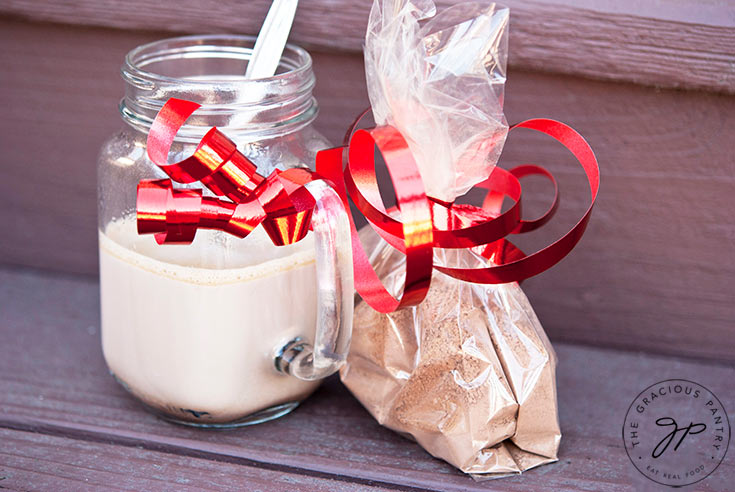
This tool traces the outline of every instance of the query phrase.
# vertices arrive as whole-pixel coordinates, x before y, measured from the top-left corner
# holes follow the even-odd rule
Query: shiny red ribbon
[[[353,124],[344,146],[319,152],[316,163],[317,174],[330,179],[346,205],[349,196],[377,233],[392,246],[406,254],[406,277],[403,293],[396,298],[387,291],[372,267],[358,237],[357,230],[351,217],[356,290],[369,305],[378,311],[386,313],[421,302],[428,292],[433,268],[460,280],[483,284],[494,284],[520,281],[543,272],[563,259],[580,240],[587,226],[599,189],[599,167],[593,152],[582,136],[565,124],[549,119],[531,119],[510,128],[528,128],[550,135],[571,151],[582,167],[590,185],[591,203],[584,215],[569,232],[553,243],[533,254],[526,255],[504,238],[509,234],[517,234],[537,229],[549,221],[558,208],[558,189],[554,176],[542,167],[531,165],[520,166],[508,171],[495,167],[488,179],[476,186],[489,190],[482,207],[441,203],[426,196],[417,166],[402,135],[394,128],[389,126],[353,131],[357,124]],[[521,188],[519,179],[531,175],[544,176],[554,184],[555,200],[543,216],[533,221],[521,220]],[[433,247],[442,248],[472,248],[491,262],[494,266],[472,269],[433,265]],[[393,183],[401,221],[392,217],[383,204],[376,178],[374,153],[375,147],[381,153]],[[515,204],[504,213],[500,213],[503,200],[508,195]]]
[[[266,179],[256,172],[256,166],[237,150],[235,144],[214,127],[206,134],[191,157],[168,165],[168,155],[175,136],[188,117],[200,106],[195,103],[171,98],[157,115],[148,137],[148,156],[175,181],[186,183],[201,182],[216,195],[230,200],[202,196],[201,190],[173,188],[170,180],[142,181],[138,187],[138,233],[154,233],[158,242],[191,242],[198,228],[219,229],[243,238],[262,222],[275,245],[291,244],[303,238],[308,231],[314,200],[302,185],[313,179],[327,179],[341,197],[349,214],[349,197],[379,235],[395,248],[406,254],[406,277],[403,293],[396,298],[387,291],[372,267],[362,246],[353,219],[350,214],[356,291],[375,309],[385,313],[421,302],[428,293],[433,268],[460,280],[484,284],[520,281],[545,271],[566,256],[579,241],[587,225],[599,188],[599,168],[593,152],[583,137],[565,124],[550,119],[532,119],[511,127],[532,129],[552,136],[573,153],[587,175],[591,192],[591,203],[585,214],[567,234],[534,254],[526,255],[504,238],[508,235],[533,231],[549,221],[558,207],[558,190],[554,176],[542,167],[531,165],[519,166],[509,171],[496,167],[488,178],[477,186],[488,191],[482,207],[444,203],[427,196],[418,169],[405,139],[394,127],[386,126],[354,131],[360,118],[353,124],[342,147],[319,151],[316,160],[316,173],[303,169],[275,171]],[[521,187],[519,179],[530,175],[542,175],[554,183],[555,195],[552,205],[540,218],[530,221],[521,219]],[[440,248],[469,248],[489,260],[494,266],[472,269],[433,265],[433,247]],[[395,190],[397,207],[386,211],[377,184],[374,152],[376,147],[383,157]],[[507,211],[500,213],[505,196],[515,201]]]
[[[218,229],[243,238],[261,223],[275,245],[291,244],[302,239],[308,231],[315,201],[303,185],[315,178],[312,172],[306,169],[275,170],[267,179],[256,172],[256,166],[236,149],[236,145],[215,127],[208,131],[190,157],[172,164],[168,164],[168,155],[176,135],[187,119],[200,105],[193,102],[171,98],[163,107],[154,121],[148,136],[147,145],[148,156],[173,180],[182,183],[200,182],[216,195],[230,200],[203,196],[200,189],[174,189],[170,179],[142,181],[138,186],[137,201],[137,221],[139,234],[154,234],[158,243],[190,243],[199,228]]]

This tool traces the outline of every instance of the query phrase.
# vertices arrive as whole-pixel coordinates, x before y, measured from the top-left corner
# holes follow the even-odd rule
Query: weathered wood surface
[[[587,234],[571,256],[549,272],[524,284],[545,327],[556,339],[735,361],[735,247],[735,195],[731,192],[735,179],[735,97],[697,92],[657,91],[630,85],[586,81],[570,77],[510,71],[506,100],[507,119],[513,123],[532,116],[546,116],[570,123],[589,139],[599,158],[603,176],[602,191]],[[0,103],[5,110],[0,137],[3,153],[0,168],[0,262],[92,274],[97,270],[95,158],[104,139],[122,126],[116,107],[123,87],[117,71],[127,49],[162,36],[0,21],[2,80]],[[334,141],[338,141],[355,114],[367,105],[361,59],[350,54],[315,54],[321,113],[316,125]],[[560,215],[541,235],[548,240],[562,233],[585,208],[589,197],[580,173],[564,150],[527,132],[511,137],[502,161],[510,165],[525,162],[545,163],[560,176],[563,194]],[[546,196],[542,187],[536,200],[534,187],[530,187],[526,207],[529,216],[541,209]],[[540,245],[533,237],[523,244]]]
[[[510,63],[512,67],[565,73],[612,80],[622,80],[665,87],[696,88],[735,93],[735,6],[727,0],[668,0],[665,5],[634,1],[534,0],[509,0],[504,3],[511,7]],[[153,3],[147,0],[68,0],[64,2],[38,2],[30,0],[6,0],[0,4],[0,12],[29,19],[81,25],[182,32],[214,32],[229,31],[255,34],[270,4],[267,0],[244,2],[233,0],[166,0]],[[296,42],[319,48],[357,51],[361,49],[371,1],[310,0],[300,5],[292,38]],[[436,1],[440,10],[458,2],[458,0]]]
[[[30,490],[67,491],[119,490],[194,491],[210,490],[225,491],[292,491],[296,490],[329,492],[386,491],[392,489],[351,481],[347,476],[343,480],[317,477],[276,468],[266,468],[258,463],[250,465],[236,459],[222,461],[176,453],[162,446],[162,451],[152,451],[134,444],[121,444],[114,437],[100,436],[101,443],[93,437],[60,431],[58,435],[45,434],[37,428],[30,431],[18,431],[0,428],[0,489],[24,491]]]
[[[415,444],[377,425],[334,377],[289,417],[241,430],[217,432],[184,428],[162,421],[144,411],[107,373],[100,350],[97,283],[81,277],[54,276],[25,270],[0,270],[0,332],[4,336],[0,365],[0,428],[16,431],[11,451],[0,436],[0,476],[41,481],[43,472],[64,478],[88,476],[92,479],[121,472],[129,461],[149,460],[167,463],[158,474],[151,465],[130,476],[129,484],[145,484],[145,479],[159,478],[173,481],[178,477],[198,480],[216,476],[226,485],[231,477],[242,477],[242,482],[266,480],[271,470],[281,473],[282,482],[297,474],[292,489],[314,490],[334,479],[346,489],[352,483],[402,490],[518,490],[586,490],[609,491],[645,489],[650,484],[629,464],[620,435],[625,412],[635,396],[649,384],[669,378],[684,378],[699,382],[717,394],[727,410],[735,407],[735,369],[730,365],[556,344],[559,357],[558,387],[563,438],[559,462],[504,480],[476,483],[443,462],[430,457]],[[735,477],[735,454],[730,453],[717,471],[698,486],[696,490],[726,490]],[[63,438],[68,457],[47,449]],[[74,467],[88,467],[87,475],[72,474]],[[49,459],[59,472],[49,471]],[[191,475],[181,467],[192,466]],[[42,436],[27,436],[28,431]]]

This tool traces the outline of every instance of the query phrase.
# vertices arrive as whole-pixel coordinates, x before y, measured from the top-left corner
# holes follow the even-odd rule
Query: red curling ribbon
[[[559,197],[557,184],[552,174],[540,166],[530,165],[519,166],[507,172],[496,166],[488,179],[476,186],[488,190],[482,209],[467,205],[450,204],[427,198],[413,159],[408,160],[405,155],[410,153],[404,139],[393,138],[388,146],[373,138],[372,144],[364,135],[373,135],[377,129],[354,131],[363,113],[348,131],[345,146],[320,152],[317,156],[317,173],[331,180],[347,206],[349,196],[377,233],[392,246],[406,254],[406,281],[402,298],[397,299],[388,293],[372,267],[359,239],[354,222],[351,218],[356,290],[370,306],[378,311],[386,313],[405,306],[418,304],[426,296],[433,268],[460,280],[485,284],[521,281],[544,271],[563,259],[579,241],[587,225],[599,188],[599,167],[593,152],[585,140],[575,131],[563,123],[547,119],[528,120],[510,128],[530,128],[552,136],[573,153],[586,173],[591,191],[591,205],[576,225],[560,239],[535,254],[526,255],[503,237],[509,234],[517,234],[537,229],[549,221],[557,210]],[[549,209],[538,219],[527,221],[521,219],[521,191],[519,179],[531,175],[541,175],[550,180],[554,187],[554,199]],[[436,265],[426,266],[427,251],[434,247],[447,248],[471,248],[496,265],[484,268],[467,269],[444,267]],[[376,180],[373,145],[377,145],[384,159],[394,185],[401,220],[396,219],[384,208]],[[431,217],[413,214],[407,222],[404,211],[424,210],[427,199],[431,205]],[[514,205],[504,213],[500,213],[503,199],[507,196],[514,200]],[[410,171],[396,177],[395,169],[408,166]],[[423,233],[408,237],[406,232],[415,230]],[[399,132],[389,127],[381,135]]]
[[[403,293],[400,299],[394,298],[384,287],[371,266],[370,290],[368,296],[381,299],[379,311],[388,312],[404,307],[420,303],[425,297],[430,285],[433,257],[433,233],[431,205],[425,193],[418,168],[403,136],[394,127],[384,126],[367,130],[359,130],[352,137],[348,153],[349,163],[348,168],[344,175],[348,190],[356,197],[363,198],[359,193],[353,193],[362,185],[366,186],[372,196],[363,200],[363,206],[371,200],[379,202],[380,198],[375,177],[374,150],[376,146],[383,156],[396,192],[396,197],[401,213],[401,229],[396,236],[402,238],[406,254],[406,273]],[[383,213],[374,217],[378,219],[386,218],[386,224],[395,224],[394,220]],[[353,242],[358,239],[354,230]]]
[[[570,231],[555,242],[528,256],[505,239],[508,235],[532,231],[546,224],[557,211],[559,198],[558,187],[553,175],[542,167],[528,164],[509,170],[495,167],[487,179],[475,186],[487,190],[482,207],[442,202],[427,196],[416,164],[405,139],[394,127],[385,126],[355,131],[363,114],[350,127],[342,147],[320,151],[317,156],[317,174],[305,169],[276,170],[266,178],[257,173],[255,165],[239,152],[233,142],[215,128],[208,131],[191,156],[173,164],[166,162],[174,139],[180,128],[200,105],[172,98],[166,103],[154,122],[148,138],[148,153],[151,159],[175,181],[186,183],[200,182],[220,198],[204,197],[201,190],[174,189],[170,179],[140,182],[138,189],[138,229],[141,234],[152,233],[158,242],[191,242],[198,228],[219,229],[243,238],[261,223],[276,245],[290,244],[303,238],[308,231],[315,200],[303,185],[314,179],[328,179],[344,202],[351,224],[356,290],[373,308],[384,313],[420,303],[427,294],[434,268],[457,279],[486,284],[519,281],[542,272],[557,263],[571,251],[584,233],[599,190],[599,167],[591,148],[578,133],[563,123],[547,119],[528,120],[510,128],[529,128],[552,136],[571,151],[587,175],[591,193],[591,203],[585,214]],[[350,198],[375,230],[391,245],[406,255],[406,277],[403,293],[396,298],[388,292],[373,269],[361,244],[353,218],[349,211]],[[554,198],[548,210],[539,219],[521,220],[521,178],[540,174],[554,185]],[[493,264],[485,268],[463,269],[433,265],[433,247],[440,248],[470,248]],[[387,211],[381,199],[375,172],[375,147],[383,157],[395,190],[398,205]],[[506,196],[514,202],[504,213],[501,209]]]
[[[147,138],[147,149],[150,159],[175,181],[183,183],[200,182],[219,197],[226,197],[233,201],[202,196],[202,190],[174,189],[170,180],[143,181],[138,185],[137,206],[138,230],[140,234],[153,233],[158,243],[191,243],[198,228],[218,229],[244,238],[261,223],[275,245],[291,244],[302,239],[308,231],[315,202],[303,185],[314,179],[312,172],[304,169],[275,170],[267,179],[257,173],[256,166],[237,150],[236,145],[215,127],[209,130],[197,146],[192,156],[172,164],[168,164],[168,155],[177,134],[186,121],[201,105],[173,98],[168,100],[155,119]]]
[[[590,188],[591,202],[586,212],[572,229],[555,242],[535,253],[513,261],[482,269],[467,269],[436,266],[436,269],[457,279],[475,283],[494,284],[520,281],[543,272],[553,266],[567,256],[580,240],[586,228],[599,191],[599,166],[591,148],[584,138],[569,126],[557,121],[548,119],[531,119],[515,125],[510,128],[529,128],[553,137],[572,152],[586,174]],[[556,210],[558,199],[558,190],[555,185],[557,195],[551,208],[544,217],[531,222],[531,229],[537,227],[535,223],[547,221],[546,215],[552,214]],[[526,168],[519,173],[534,173],[532,169]]]
[[[256,172],[256,166],[242,154],[238,152],[235,144],[215,127],[211,128],[199,143],[192,156],[175,163],[168,164],[168,155],[178,132],[185,122],[201,105],[194,102],[172,98],[167,101],[154,120],[147,139],[147,150],[149,158],[175,181],[182,183],[191,183],[200,181],[218,196],[226,196],[234,201],[241,201],[250,195],[264,178]]]
[[[202,197],[201,190],[183,189],[173,189],[170,178],[161,180],[142,181],[138,186],[137,202],[138,206],[137,221],[139,234],[153,234],[158,244],[171,243],[190,243],[194,238],[197,228],[217,229],[222,230],[241,238],[245,237],[256,227],[266,219],[265,211],[257,200],[236,204],[215,198]]]
[[[558,208],[559,200],[559,195],[558,184],[554,176],[547,170],[540,166],[527,164],[513,168],[509,172],[519,180],[524,177],[535,175],[539,175],[547,178],[552,184],[554,188],[554,197],[551,205],[543,215],[537,219],[533,220],[521,220],[516,229],[510,233],[513,234],[528,232],[535,230],[544,225],[554,216]],[[485,187],[488,191],[481,208],[495,216],[499,216],[506,193],[499,191],[505,188],[502,186],[496,189],[492,185]]]

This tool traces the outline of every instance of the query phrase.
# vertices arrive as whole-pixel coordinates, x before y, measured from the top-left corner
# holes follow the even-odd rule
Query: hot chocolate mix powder
[[[517,472],[555,460],[560,438],[557,414],[554,353],[525,296],[517,284],[486,286],[465,283],[436,272],[428,296],[422,304],[386,315],[375,311],[362,301],[356,306],[353,339],[347,363],[341,372],[343,382],[381,424],[415,440],[434,456],[442,458],[468,473],[477,474]],[[378,269],[400,270],[402,266],[395,255],[385,251]],[[464,263],[481,261],[468,253]],[[391,288],[398,290],[399,280]]]

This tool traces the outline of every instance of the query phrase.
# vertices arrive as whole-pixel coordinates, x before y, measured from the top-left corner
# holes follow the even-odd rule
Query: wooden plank
[[[266,469],[235,462],[224,462],[112,444],[86,441],[65,437],[4,429],[0,428],[0,488],[14,490],[129,490],[133,491],[148,490],[192,491],[210,490],[227,491],[256,490],[281,491],[385,491],[390,489],[364,484],[350,483],[347,478],[341,481],[291,473],[284,470]]]
[[[540,318],[554,336],[608,346],[677,353],[731,360],[735,345],[729,342],[735,320],[735,226],[731,218],[735,212],[735,161],[732,156],[735,133],[735,99],[694,93],[640,91],[637,87],[585,83],[577,79],[536,75],[513,78],[508,87],[506,114],[514,122],[541,115],[564,121],[580,131],[594,147],[602,169],[602,188],[587,234],[569,258],[548,272],[523,284]],[[519,243],[529,252],[567,231],[589,203],[587,187],[569,153],[542,137],[512,136],[504,155],[504,164],[534,162],[547,164],[559,177],[563,202],[558,216],[546,229]],[[527,191],[531,199],[525,202],[527,217],[537,216],[547,204],[548,191],[536,194],[531,186]]]
[[[510,63],[512,67],[555,72],[668,87],[693,88],[734,93],[735,86],[735,6],[726,0],[711,0],[704,2],[689,0],[668,1],[666,7],[628,0],[619,2],[570,0],[507,0],[511,10]],[[261,0],[244,3],[233,0],[163,0],[154,8],[145,0],[118,2],[111,0],[72,0],[40,3],[29,0],[6,0],[0,6],[0,12],[32,20],[131,29],[183,32],[231,32],[256,33],[270,2]],[[334,0],[311,0],[300,5],[292,37],[295,42],[319,48],[361,51],[371,1],[353,2]],[[443,0],[435,2],[442,9],[460,0]]]
[[[145,412],[106,372],[99,345],[96,283],[83,278],[43,275],[27,271],[0,271],[0,291],[4,358],[0,358],[0,427],[71,437],[86,441],[105,442],[219,461],[235,458],[265,467],[288,467],[289,473],[320,473],[319,477],[348,476],[379,485],[435,490],[600,490],[641,489],[649,484],[629,463],[620,438],[621,425],[630,401],[649,384],[669,378],[685,378],[701,383],[716,393],[726,408],[735,408],[735,370],[729,365],[556,344],[559,357],[558,389],[563,437],[559,463],[497,482],[474,482],[445,463],[430,457],[413,443],[377,425],[334,377],[292,414],[277,421],[235,431],[217,432],[179,427],[164,422]],[[701,483],[701,490],[725,490],[735,477],[735,455],[730,453],[716,473]]]
[[[589,139],[599,158],[603,176],[602,191],[586,237],[569,258],[550,271],[524,285],[546,328],[557,339],[735,361],[735,339],[730,335],[735,317],[734,289],[735,267],[734,231],[731,217],[735,214],[733,142],[735,135],[735,97],[697,92],[657,91],[629,85],[587,81],[572,77],[516,71],[510,72],[505,109],[511,123],[533,116],[546,116],[570,123]],[[126,50],[160,35],[34,25],[0,20],[0,39],[8,49],[0,51],[0,62],[5,68],[0,103],[5,109],[0,138],[4,150],[0,176],[0,219],[4,233],[0,240],[0,262],[92,274],[97,273],[95,157],[104,139],[122,125],[115,109],[123,88],[117,72]],[[347,54],[314,54],[321,113],[316,126],[337,143],[355,114],[367,105],[361,58]],[[525,162],[545,163],[560,176],[563,196],[559,217],[540,235],[548,241],[565,231],[586,208],[588,192],[568,154],[546,140],[526,133],[511,137],[502,160],[509,165]],[[529,185],[525,209],[529,216],[542,209],[547,190]],[[522,244],[530,249],[541,244],[539,235]]]

